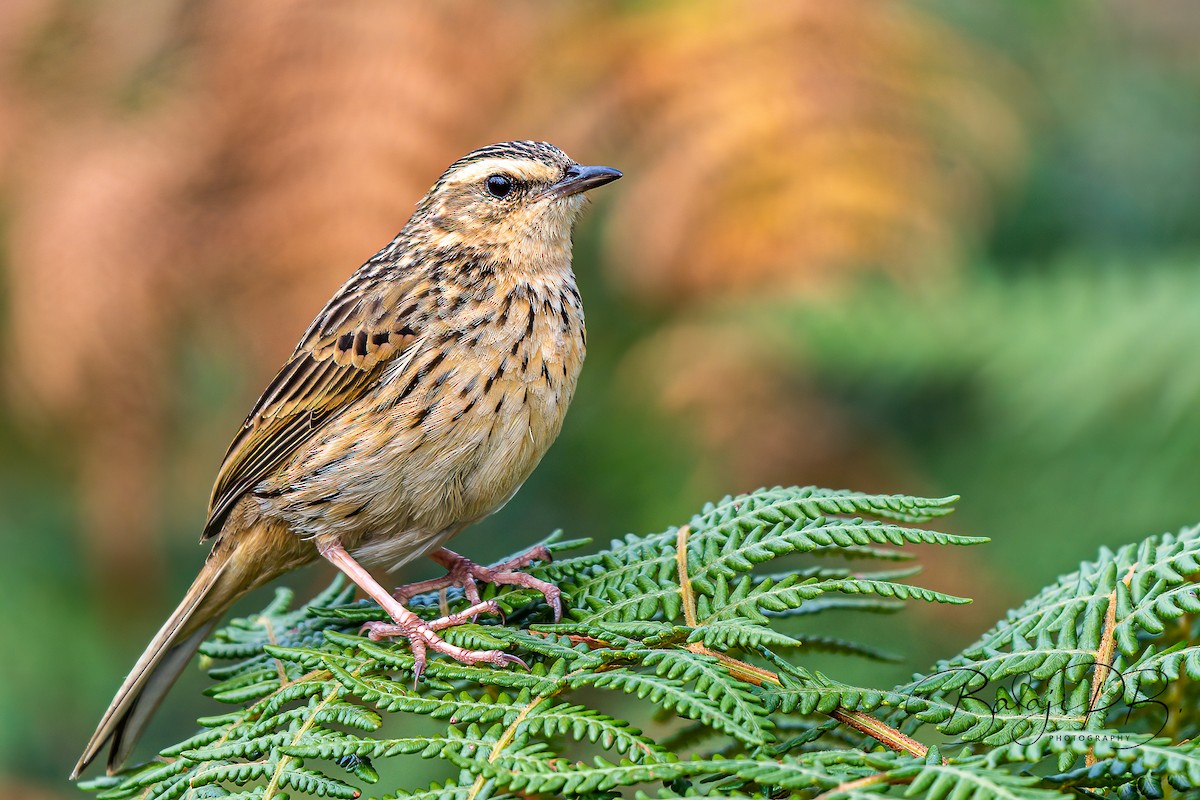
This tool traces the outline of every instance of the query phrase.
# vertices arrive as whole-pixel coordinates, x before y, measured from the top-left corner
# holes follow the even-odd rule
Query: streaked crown
[[[622,174],[610,168],[580,166],[556,146],[542,141],[510,141],[490,145],[474,150],[451,164],[421,201],[406,231],[410,237],[424,245],[439,248],[468,247],[487,250],[491,259],[533,267],[536,262],[560,262],[569,265],[570,235],[575,220],[585,203],[585,191],[618,178]]]

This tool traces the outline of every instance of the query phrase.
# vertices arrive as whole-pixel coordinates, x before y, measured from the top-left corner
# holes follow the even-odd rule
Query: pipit
[[[200,574],[127,676],[74,769],[74,779],[110,741],[109,772],[122,764],[159,704],[199,646],[236,599],[281,574],[323,556],[384,608],[393,621],[365,626],[371,638],[404,637],[410,641],[419,675],[429,649],[469,664],[506,665],[520,660],[498,650],[472,651],[446,643],[436,631],[498,609],[494,602],[480,602],[476,580],[540,590],[557,618],[562,614],[558,588],[517,571],[547,554],[543,549],[494,567],[482,567],[442,547],[451,537],[500,508],[522,485],[559,433],[585,356],[584,314],[571,266],[573,226],[585,204],[584,192],[622,177],[614,168],[580,165],[549,143],[522,141],[487,146],[458,159],[434,184],[398,235],[350,277],[312,322],[291,357],[260,397],[227,452],[217,478],[203,535],[214,543]],[[389,593],[366,570],[371,565],[399,566],[425,554],[448,569],[448,577]],[[433,622],[422,621],[401,603],[417,590],[462,584],[472,607]]]

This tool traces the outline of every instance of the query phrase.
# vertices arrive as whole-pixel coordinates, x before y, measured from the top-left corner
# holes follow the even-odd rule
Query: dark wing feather
[[[212,494],[204,538],[215,536],[240,498],[285,463],[317,431],[374,386],[389,363],[416,341],[415,303],[404,304],[406,298],[422,296],[414,282],[394,279],[383,281],[349,281],[310,326],[299,346],[259,399],[227,451]],[[397,316],[400,308],[406,308],[407,320]]]

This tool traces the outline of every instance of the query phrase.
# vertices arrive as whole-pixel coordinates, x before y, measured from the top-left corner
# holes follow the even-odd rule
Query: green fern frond
[[[415,686],[412,655],[404,642],[378,643],[355,634],[362,621],[382,618],[376,605],[356,601],[341,580],[299,609],[282,590],[262,613],[232,622],[202,648],[213,683],[205,693],[232,710],[200,719],[201,732],[163,751],[159,761],[86,784],[102,798],[202,798],[361,797],[380,782],[383,762],[428,759],[453,768],[450,781],[387,789],[389,799],[474,800],[537,796],[610,797],[920,797],[980,800],[1046,800],[1085,790],[1095,796],[1156,796],[1167,788],[1200,786],[1200,755],[1191,741],[1200,713],[1177,707],[1156,730],[1155,698],[1190,703],[1200,671],[1194,576],[1200,572],[1200,538],[1194,530],[1102,554],[1016,610],[969,649],[900,687],[880,689],[844,684],[802,664],[812,649],[880,658],[869,646],[777,630],[781,618],[803,618],[832,609],[890,610],[907,599],[958,604],[958,598],[902,583],[912,570],[847,571],[828,557],[896,561],[888,548],[911,543],[966,545],[980,540],[905,526],[947,513],[950,501],[808,489],[771,489],[709,505],[685,526],[646,536],[627,536],[602,552],[537,566],[532,573],[559,583],[570,603],[567,618],[554,625],[544,619],[545,605],[523,590],[498,595],[527,625],[487,620],[446,630],[446,638],[460,646],[499,648],[522,655],[530,671],[495,669],[433,658]],[[930,730],[960,745],[954,757],[905,737]],[[438,598],[422,597],[411,605],[430,619],[441,612]],[[467,601],[451,592],[453,609]],[[614,693],[634,699],[616,705]]]

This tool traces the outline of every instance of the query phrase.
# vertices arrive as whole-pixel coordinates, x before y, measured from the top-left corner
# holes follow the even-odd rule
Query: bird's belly
[[[537,372],[511,370],[497,378],[490,372],[453,376],[433,397],[416,392],[393,404],[385,387],[377,396],[352,408],[326,428],[308,455],[289,470],[293,476],[287,491],[272,501],[276,515],[283,516],[295,532],[313,538],[336,538],[363,562],[398,565],[438,546],[460,530],[500,508],[525,481],[558,434],[574,389],[577,367],[565,369],[555,363],[560,381],[546,381],[539,363]]]
[[[418,496],[418,506],[428,511],[427,527],[466,526],[492,513],[505,503],[527,478],[558,435],[570,398],[514,376],[511,380],[497,381],[489,392],[471,405],[451,402],[444,413],[432,415],[422,445],[405,454],[404,464],[420,464],[419,472],[405,480]]]

